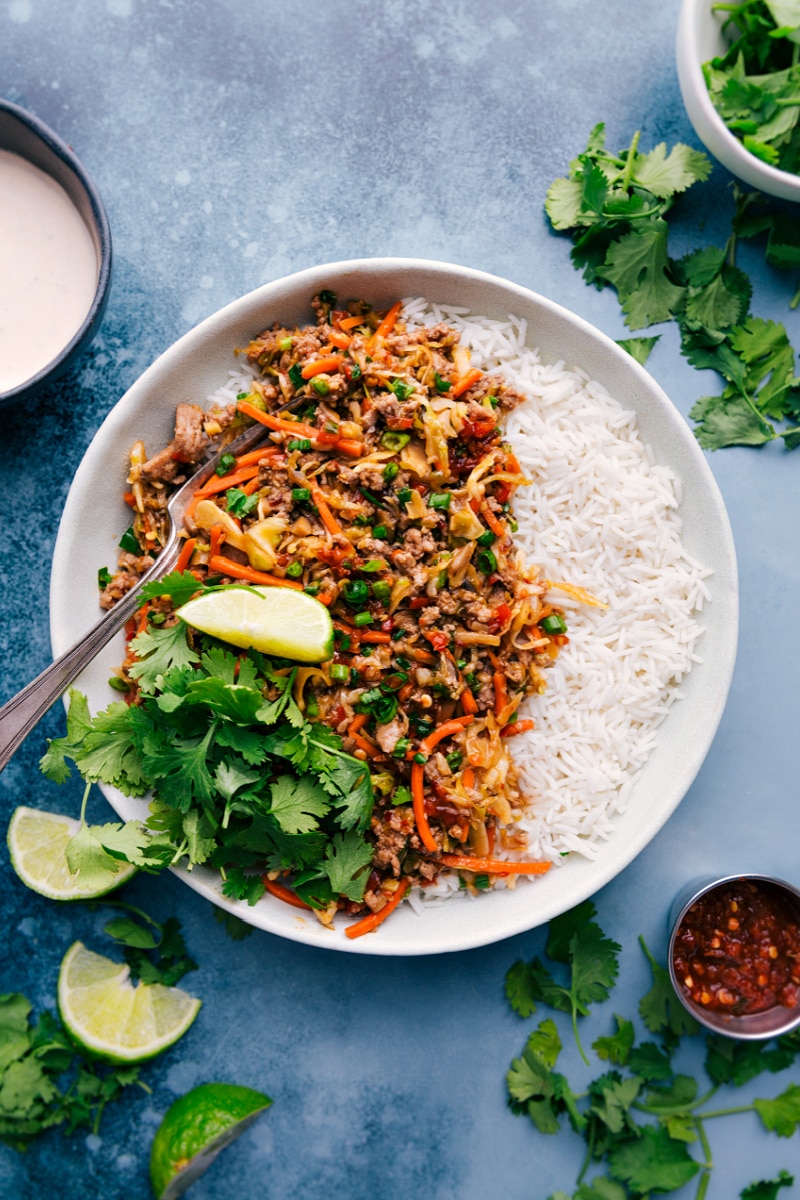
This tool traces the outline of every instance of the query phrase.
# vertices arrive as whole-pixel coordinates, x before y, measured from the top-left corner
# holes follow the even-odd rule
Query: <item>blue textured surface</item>
[[[0,414],[0,638],[2,702],[48,663],[47,568],[69,480],[103,417],[139,373],[174,339],[221,305],[268,280],[315,263],[359,256],[414,255],[458,262],[511,278],[573,309],[614,337],[626,336],[615,294],[589,289],[569,264],[568,243],[550,232],[542,212],[546,188],[583,146],[592,124],[605,119],[611,147],[624,146],[639,127],[645,149],[662,139],[697,144],[680,100],[672,51],[679,4],[537,0],[403,0],[297,3],[268,0],[74,0],[1,0],[0,91],[49,123],[80,154],[104,196],[114,237],[115,273],[106,319],[90,352],[29,412]],[[275,1097],[274,1108],[193,1187],[192,1197],[396,1198],[541,1200],[557,1187],[572,1193],[584,1146],[569,1132],[547,1139],[505,1108],[504,1073],[532,1027],[511,1014],[502,995],[503,972],[516,959],[542,952],[544,930],[470,953],[406,961],[315,952],[259,933],[231,942],[207,904],[171,877],[134,880],[127,897],[160,919],[177,914],[201,968],[184,981],[205,1003],[187,1037],[144,1072],[151,1095],[133,1089],[106,1113],[98,1136],[46,1134],[24,1155],[0,1145],[0,1196],[31,1200],[51,1194],[66,1200],[142,1200],[149,1195],[147,1160],[153,1131],[172,1098],[204,1079],[221,1078],[260,1088]],[[596,897],[600,922],[625,947],[620,984],[599,1018],[606,1033],[614,1012],[632,1014],[649,976],[635,943],[640,932],[663,957],[668,905],[684,881],[708,873],[758,869],[799,878],[796,797],[800,459],[773,446],[763,451],[730,449],[708,456],[730,511],[740,563],[743,636],[730,701],[706,764],[678,812],[640,858]],[[103,911],[59,907],[26,891],[12,873],[3,847],[0,991],[25,991],[37,1007],[52,1007],[59,959],[76,937],[107,953]],[[776,1139],[750,1115],[728,1119],[710,1131],[716,1163],[706,1200],[731,1200],[749,1181],[800,1168],[798,1138]],[[61,706],[48,715],[0,778],[4,814],[20,803],[78,813],[80,787],[48,785],[36,771],[45,738],[63,731]],[[730,177],[716,167],[713,183],[683,204],[680,228],[687,249],[728,235]],[[647,365],[685,415],[708,382],[681,359],[674,330],[667,328]],[[756,281],[754,311],[786,322],[796,345],[800,330],[788,303],[797,283],[768,270],[749,247],[741,256]],[[791,1081],[788,1071],[745,1092],[773,1096]],[[577,1086],[587,1075],[571,1049],[562,1064]],[[105,820],[110,812],[98,793],[90,815]],[[686,1057],[691,1072],[703,1061],[699,1044]]]

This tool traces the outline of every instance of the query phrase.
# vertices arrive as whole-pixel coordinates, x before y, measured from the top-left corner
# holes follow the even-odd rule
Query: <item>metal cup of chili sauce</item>
[[[669,971],[674,990],[687,1010],[704,1026],[718,1034],[744,1040],[769,1039],[800,1026],[800,889],[781,879],[758,874],[739,874],[704,881],[684,890],[674,903],[670,917]]]

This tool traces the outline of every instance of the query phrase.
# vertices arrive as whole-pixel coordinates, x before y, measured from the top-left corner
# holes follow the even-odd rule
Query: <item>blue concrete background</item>
[[[542,211],[547,186],[584,146],[592,125],[605,119],[611,148],[625,147],[639,128],[645,150],[661,140],[698,144],[682,107],[673,57],[678,0],[493,0],[372,0],[281,0],[17,0],[0,0],[0,94],[32,110],[70,143],[91,171],[105,200],[114,237],[115,267],[109,306],[98,339],[68,375],[27,410],[0,414],[0,702],[11,696],[49,661],[47,597],[49,563],[68,482],[107,411],[160,352],[211,311],[264,282],[315,263],[362,256],[415,255],[464,264],[510,278],[573,309],[615,338],[626,336],[615,294],[588,288],[569,263],[569,242],[551,233]],[[568,1131],[547,1139],[505,1107],[504,1074],[533,1025],[512,1015],[501,992],[506,967],[543,949],[543,929],[473,952],[427,959],[389,960],[315,951],[257,932],[241,943],[230,940],[208,904],[171,877],[135,879],[125,897],[160,918],[178,915],[200,968],[184,985],[204,1000],[200,1016],[184,1040],[143,1072],[151,1094],[134,1089],[106,1112],[98,1135],[49,1133],[22,1155],[0,1145],[0,1195],[27,1200],[145,1200],[150,1139],[171,1099],[207,1078],[227,1079],[268,1091],[276,1104],[191,1190],[196,1200],[221,1196],[361,1200],[425,1195],[430,1200],[542,1200],[557,1188],[572,1193],[584,1145]],[[650,979],[635,940],[640,932],[663,957],[669,904],[683,882],[707,871],[768,870],[798,880],[796,664],[799,658],[798,458],[772,445],[765,450],[727,449],[707,456],[730,510],[741,570],[742,636],[729,705],[706,763],[680,809],[640,858],[596,897],[600,923],[624,948],[620,985],[592,1024],[592,1037],[612,1029],[612,1013],[632,1014]],[[0,991],[25,991],[37,1008],[52,1007],[60,958],[75,937],[108,954],[104,910],[59,907],[23,889],[2,848]],[[800,1169],[799,1138],[777,1139],[748,1114],[709,1129],[716,1163],[706,1200],[731,1200],[751,1180]],[[63,712],[57,705],[0,777],[4,814],[21,803],[78,814],[81,787],[45,783],[36,767],[46,738],[63,731]],[[731,212],[728,174],[716,166],[711,182],[689,194],[679,209],[677,250],[725,239]],[[696,398],[717,385],[685,364],[673,328],[666,328],[647,366],[685,416]],[[761,250],[746,246],[739,259],[755,280],[753,311],[784,321],[798,345],[798,315],[787,308],[797,281],[765,267]],[[775,1095],[796,1077],[791,1071],[752,1084],[745,1095]],[[574,1052],[566,1050],[562,1066],[577,1088],[589,1078]],[[89,804],[92,819],[110,818],[99,792]],[[687,1051],[686,1070],[700,1071],[702,1046]]]

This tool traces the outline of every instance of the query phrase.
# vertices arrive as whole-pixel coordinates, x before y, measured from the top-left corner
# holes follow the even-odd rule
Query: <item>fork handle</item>
[[[154,566],[75,644],[0,708],[0,771],[2,771],[21,744],[37,723],[80,673],[137,610],[142,587],[156,574],[169,569],[169,563],[162,552]]]

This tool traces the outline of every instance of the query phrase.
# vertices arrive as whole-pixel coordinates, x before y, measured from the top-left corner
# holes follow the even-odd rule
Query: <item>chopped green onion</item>
[[[395,462],[390,462],[383,468],[383,478],[385,482],[390,483],[396,478],[400,470],[399,465]]]
[[[358,608],[362,607],[367,601],[369,597],[369,586],[365,581],[359,580],[349,580],[343,584],[342,590],[345,600],[350,607]]]
[[[350,677],[350,669],[346,664],[340,663],[333,663],[330,668],[330,675],[332,680],[345,681],[349,681]]]
[[[106,588],[111,581],[112,576],[108,568],[104,566],[98,570],[98,587],[102,589]]]
[[[307,438],[303,438],[299,439],[291,439],[288,444],[288,451],[298,451],[307,452],[311,450],[312,448],[311,440]]]
[[[434,379],[436,388],[439,393],[446,393],[451,389],[452,383],[449,381],[443,379],[438,372],[435,372]]]
[[[305,712],[307,717],[314,717],[319,715],[319,706],[316,698],[312,695],[306,699],[306,707]]]
[[[406,400],[415,391],[414,386],[399,378],[395,378],[389,382],[388,387],[400,401]]]
[[[287,337],[282,339],[277,343],[278,349],[283,352],[287,351],[291,349],[293,345],[293,337]]]
[[[320,588],[320,583],[310,583],[305,586],[304,590],[308,595],[315,596],[319,594]]]
[[[331,308],[335,307],[337,297],[333,292],[328,289],[322,289],[319,294],[319,299],[321,303]]]
[[[382,524],[378,524],[372,528],[372,535],[374,539],[385,540],[389,534],[386,526]]]
[[[460,767],[463,760],[463,755],[461,751],[456,749],[446,756],[446,761],[451,770],[455,772]]]
[[[360,486],[359,491],[374,507],[381,508],[383,505],[383,501],[368,489]]]
[[[405,631],[401,628],[397,628],[392,631],[391,636],[392,641],[397,641],[402,640]]]
[[[141,556],[142,551],[138,540],[134,532],[133,526],[130,526],[122,536],[119,542],[119,547],[126,552]]]
[[[311,492],[309,488],[303,487],[296,487],[291,490],[292,500],[296,503],[306,502],[310,500],[311,496]]]
[[[548,634],[565,634],[567,630],[567,625],[563,618],[557,613],[552,613],[542,620],[540,624],[543,631]]]
[[[128,692],[128,686],[124,680],[118,676],[113,676],[108,679],[108,685],[113,689],[122,692]]]
[[[476,539],[478,545],[485,547],[490,547],[496,540],[496,535],[491,530],[487,530]]]
[[[484,574],[489,575],[495,572],[497,568],[497,560],[493,552],[489,549],[484,549],[476,556],[476,566]]]
[[[299,389],[305,386],[306,381],[303,379],[301,366],[298,364],[294,364],[289,369],[288,374],[290,380],[296,389]]]
[[[385,569],[386,565],[382,559],[370,559],[359,568],[362,572],[373,573],[381,571]]]
[[[391,596],[391,587],[389,583],[383,580],[379,580],[372,584],[372,591],[374,598],[378,600],[383,604],[387,603]]]
[[[303,572],[303,565],[299,560],[295,560],[286,567],[286,576],[293,578],[297,578],[301,576]]]
[[[418,764],[425,764],[428,760],[426,755],[421,752],[417,752],[413,757],[413,761]]]
[[[353,619],[355,627],[361,627],[373,623],[375,618],[367,611],[361,611],[356,613]]]
[[[402,504],[408,504],[410,501],[412,496],[412,492],[411,488],[405,487],[398,490],[397,495],[398,501]]]
[[[392,752],[392,756],[396,758],[404,758],[410,746],[410,739],[407,737],[401,737],[396,743]]]
[[[393,452],[397,452],[407,445],[410,439],[410,435],[402,432],[387,430],[381,435],[381,443],[382,447]]]
[[[499,403],[498,398],[494,395],[490,395],[488,398],[491,405],[493,409],[497,408]]]
[[[241,391],[243,392],[238,393],[236,397],[237,400],[243,400],[247,399],[250,395],[250,393],[246,391]]]
[[[429,508],[436,510],[445,510],[449,509],[451,501],[451,493],[446,492],[432,494],[429,499]]]
[[[323,396],[327,395],[330,390],[330,379],[324,374],[320,374],[310,379],[311,386],[318,395]],[[332,432],[336,431],[338,427],[331,423],[327,423],[325,428]]]
[[[509,517],[508,520],[510,529],[512,533],[516,533],[518,531],[519,527],[518,523],[513,517]]]
[[[222,476],[230,472],[236,464],[236,458],[234,454],[226,453],[221,456],[219,463],[215,469],[215,475]]]

